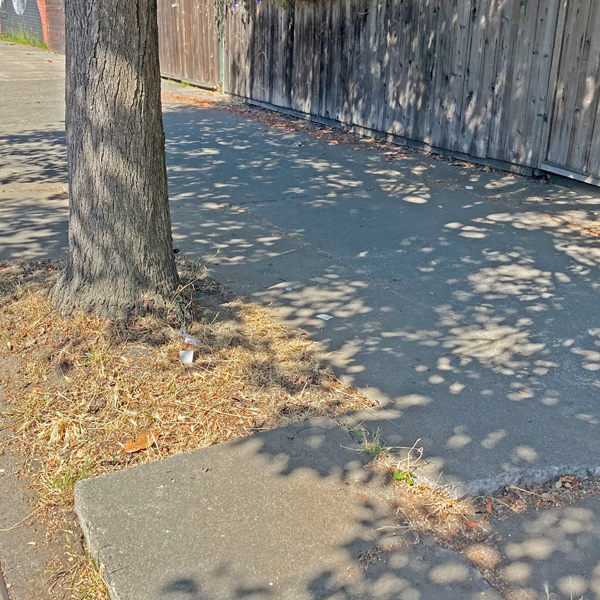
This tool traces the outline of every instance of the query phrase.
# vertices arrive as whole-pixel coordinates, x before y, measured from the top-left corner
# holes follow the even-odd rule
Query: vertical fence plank
[[[468,66],[465,79],[465,86],[463,90],[463,108],[461,119],[459,138],[457,149],[461,152],[468,154],[472,151],[474,131],[479,124],[480,115],[477,114],[477,108],[480,101],[479,95],[483,93],[481,86],[486,66],[484,62],[485,57],[486,31],[486,24],[489,5],[492,0],[473,0],[472,5],[470,35],[470,44],[468,58]]]
[[[560,2],[549,2],[540,1],[538,11],[538,25],[534,42],[532,68],[530,75],[530,94],[526,109],[524,124],[525,139],[525,159],[528,164],[538,166],[541,160],[544,128],[547,121],[546,109],[550,84],[553,50],[558,25]]]
[[[598,72],[600,64],[600,8],[598,2],[592,2],[589,21],[582,52],[582,64],[577,91],[576,109],[574,113],[569,153],[568,166],[576,172],[585,173],[587,169],[588,160],[593,140],[593,132],[596,118],[598,103]]]
[[[585,37],[592,0],[569,0],[568,9],[557,83],[553,116],[551,126],[551,133],[548,152],[548,162],[557,165],[567,165],[569,152],[573,120],[577,99],[576,92],[578,84]]]

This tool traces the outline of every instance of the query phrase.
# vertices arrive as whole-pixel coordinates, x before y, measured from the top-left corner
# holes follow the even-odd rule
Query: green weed
[[[409,471],[402,471],[401,470],[393,472],[392,477],[397,480],[401,481],[405,481],[409,485],[414,485],[414,474]]]
[[[354,428],[350,428],[360,440],[361,444],[361,453],[370,455],[375,460],[385,456],[389,456],[393,454],[392,449],[383,443],[380,438],[380,429],[370,432],[365,430],[361,430]]]
[[[74,468],[70,465],[65,468],[60,472],[53,476],[46,475],[41,477],[40,494],[41,503],[50,506],[69,504],[72,500],[76,483],[91,476],[92,471],[95,463],[91,460],[84,463],[84,465],[78,468]]]
[[[19,27],[10,30],[5,33],[0,34],[0,40],[10,42],[21,45],[26,45],[40,48],[47,49],[47,44],[35,34],[28,30],[20,23]]]

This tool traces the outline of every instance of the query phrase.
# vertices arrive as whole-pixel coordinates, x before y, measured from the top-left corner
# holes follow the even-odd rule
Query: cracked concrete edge
[[[114,587],[114,583],[111,579],[110,574],[104,571],[104,565],[100,554],[101,548],[92,533],[86,510],[87,506],[85,502],[82,498],[82,488],[79,484],[84,482],[85,480],[78,482],[75,488],[75,512],[79,521],[82,530],[89,555],[97,562],[97,566],[106,583],[109,596],[111,600],[121,600],[119,595]],[[110,474],[101,475],[98,477],[103,477]]]
[[[600,466],[594,465],[553,465],[541,468],[517,469],[505,473],[491,474],[487,477],[464,482],[456,481],[448,483],[445,487],[453,498],[463,498],[469,496],[490,495],[507,485],[529,485],[542,484],[557,478],[562,475],[574,475],[581,479],[600,477]],[[430,485],[435,485],[434,481],[426,476],[422,476],[420,480]]]
[[[469,480],[470,479],[461,480],[455,476],[451,479],[440,476],[437,472],[428,476],[427,459],[423,459],[424,465],[416,469],[415,480],[431,487],[444,490],[454,499],[493,494],[506,485],[524,486],[539,485],[557,478],[562,475],[574,475],[581,479],[600,477],[600,465],[552,465],[536,468],[520,468],[516,467],[512,470],[500,473],[491,473],[485,477]],[[363,422],[352,414],[342,414],[334,418],[335,422],[352,436],[351,429],[362,426]]]

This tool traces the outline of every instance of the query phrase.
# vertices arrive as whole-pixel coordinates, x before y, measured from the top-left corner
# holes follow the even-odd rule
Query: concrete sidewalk
[[[530,474],[530,481],[566,471],[599,473],[597,393],[600,385],[600,318],[597,313],[600,192],[545,184],[411,153],[388,155],[363,142],[332,146],[305,133],[287,132],[224,110],[166,104],[165,119],[174,235],[181,252],[208,264],[214,275],[234,291],[273,306],[281,319],[305,329],[329,349],[324,357],[342,376],[382,403],[379,409],[348,418],[380,431],[388,445],[410,446],[420,437],[430,464],[429,476],[454,484],[456,493],[487,491]],[[114,583],[114,598],[131,598],[137,588],[165,598],[212,598],[220,588],[227,597],[272,597],[269,575],[285,573],[291,562],[265,566],[255,555],[270,538],[293,539],[305,561],[298,561],[278,593],[310,598],[453,598],[489,592],[461,560],[435,550],[405,549],[386,566],[367,569],[380,583],[345,587],[339,577],[344,568],[355,564],[367,546],[380,543],[373,533],[379,520],[347,494],[336,494],[356,469],[341,452],[343,434],[329,425],[319,453],[300,450],[282,433],[216,448],[84,483],[78,490],[78,506],[91,543],[104,560]],[[0,44],[0,254],[0,259],[62,257],[66,244],[67,214],[61,56],[48,63],[39,51]],[[280,498],[271,507],[282,525],[265,538],[243,511],[251,499],[240,492],[249,479],[258,498]],[[228,460],[221,489],[190,481],[168,493],[171,466],[180,473],[213,473]],[[203,547],[188,543],[218,522],[227,530],[210,532],[211,554],[196,559]],[[205,499],[218,492],[219,506],[236,506],[232,516],[214,521]],[[571,575],[554,550],[551,571],[560,580]],[[312,519],[321,510],[328,512],[327,529],[320,537]],[[180,570],[156,571],[166,556],[180,562]],[[177,498],[185,499],[183,521],[170,516]],[[594,570],[585,568],[585,589],[596,594]],[[600,544],[583,537],[590,557],[600,557]],[[443,591],[419,592],[414,585],[453,585]],[[159,516],[175,520],[164,531],[152,530]],[[521,570],[523,582],[539,583],[531,566]],[[304,518],[293,520],[289,511],[299,497]],[[311,544],[320,544],[324,563],[312,562]],[[298,455],[303,461],[289,473],[282,464]],[[458,571],[435,570],[446,560],[458,564]],[[238,544],[228,537],[240,531],[248,536]],[[425,575],[405,565],[421,564],[425,556]],[[334,318],[324,323],[315,316],[329,312]],[[449,579],[430,577],[428,571],[448,574]],[[595,507],[588,521],[599,522]],[[228,557],[222,570],[218,556]],[[110,518],[118,513],[120,528]],[[134,579],[119,579],[128,571]]]
[[[350,436],[331,420],[322,418],[80,482],[76,490],[76,509],[93,553],[101,558],[113,600],[233,600],[250,597],[254,600],[500,600],[498,596],[460,556],[429,544],[417,544],[400,534],[380,485],[369,480],[365,457],[359,453]]]
[[[0,42],[0,259],[39,258],[62,256],[67,246],[68,203],[64,119],[64,56],[40,49]]]
[[[329,348],[325,358],[341,376],[381,402],[382,410],[355,416],[393,445],[410,446],[420,437],[431,462],[431,478],[454,482],[459,492],[489,491],[529,473],[540,480],[566,468],[600,466],[598,394],[600,383],[600,317],[593,309],[597,301],[600,243],[597,237],[600,196],[596,190],[568,188],[471,168],[416,154],[394,159],[369,148],[370,144],[329,145],[302,133],[287,133],[222,111],[173,105],[165,113],[174,234],[181,251],[200,261],[207,261],[214,276],[234,290],[265,304],[273,302],[281,319],[306,329]],[[327,312],[335,318],[325,323],[314,316]]]

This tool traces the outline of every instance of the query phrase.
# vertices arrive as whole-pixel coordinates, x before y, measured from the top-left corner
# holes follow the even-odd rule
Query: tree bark
[[[66,0],[66,118],[70,207],[68,260],[55,289],[55,306],[62,314],[79,310],[113,318],[172,306],[179,282],[173,252],[166,172],[164,137],[160,96],[160,83],[156,0]]]

